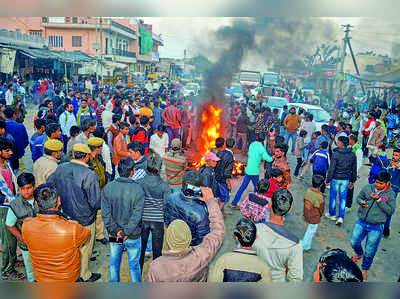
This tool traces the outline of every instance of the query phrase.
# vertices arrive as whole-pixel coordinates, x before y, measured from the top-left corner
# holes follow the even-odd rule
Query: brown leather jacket
[[[56,281],[69,282],[74,282],[79,278],[80,270],[80,254],[79,247],[87,241],[90,235],[90,229],[82,226],[74,221],[69,221],[65,218],[56,214],[47,215],[38,213],[36,218],[25,218],[22,228],[22,237],[30,252],[35,278],[38,282],[52,282]]]
[[[114,139],[113,144],[113,153],[112,162],[114,165],[118,165],[119,161],[122,159],[130,156],[129,151],[128,153],[127,143],[121,133]]]

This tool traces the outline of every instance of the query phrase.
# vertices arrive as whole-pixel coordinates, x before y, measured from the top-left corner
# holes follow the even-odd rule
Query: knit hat
[[[91,154],[91,150],[90,149],[87,145],[83,144],[75,144],[73,147],[73,152],[80,152],[88,154]]]
[[[213,152],[208,152],[204,157],[205,161],[210,161],[208,160],[215,161],[220,161],[220,157],[219,159]]]
[[[96,137],[92,137],[88,139],[88,144],[95,147],[99,147],[103,145],[104,141],[103,139]]]
[[[178,219],[173,221],[172,221],[170,225],[168,226],[166,234],[166,241],[170,250],[182,251],[183,250],[188,248],[192,240],[192,237],[191,232],[188,226],[183,220]]]
[[[171,143],[171,148],[180,149],[181,147],[181,143],[180,139],[176,138],[172,140]]]
[[[58,140],[52,139],[50,139],[44,143],[44,147],[49,150],[54,151],[60,151],[63,147],[63,143]]]

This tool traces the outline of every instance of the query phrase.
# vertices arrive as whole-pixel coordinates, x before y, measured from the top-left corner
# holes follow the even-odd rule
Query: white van
[[[296,113],[301,108],[307,112],[312,114],[314,118],[313,119],[316,125],[316,129],[319,131],[321,130],[321,126],[324,124],[329,124],[329,121],[331,117],[329,113],[319,106],[312,105],[299,103],[289,103],[288,105],[289,111],[291,107],[297,108],[296,109]]]

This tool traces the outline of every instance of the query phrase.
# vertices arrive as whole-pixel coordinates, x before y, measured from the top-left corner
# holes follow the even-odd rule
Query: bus
[[[262,77],[261,84],[264,86],[278,86],[281,79],[281,78],[280,74],[272,72],[265,72]]]
[[[258,86],[260,82],[261,76],[260,72],[253,71],[249,71],[241,70],[239,74],[239,81],[242,86],[242,87],[247,88],[245,87],[250,87],[250,89],[252,89]]]

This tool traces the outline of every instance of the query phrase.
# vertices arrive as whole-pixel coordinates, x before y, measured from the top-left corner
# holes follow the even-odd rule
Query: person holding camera
[[[166,223],[169,224],[165,236],[166,244],[168,248],[163,255],[152,262],[149,267],[146,279],[147,282],[205,282],[207,278],[209,266],[212,260],[222,244],[225,236],[225,224],[217,201],[213,196],[212,190],[201,186],[201,177],[199,172],[191,171],[183,176],[183,190],[180,192],[174,192],[168,198],[166,205],[165,213]],[[204,235],[204,228],[208,231]]]
[[[389,216],[394,214],[396,206],[396,193],[392,190],[390,182],[391,176],[389,172],[385,171],[381,171],[376,175],[374,184],[367,184],[360,192],[357,197],[357,202],[360,206],[358,213],[358,217],[354,226],[351,238],[351,245],[355,253],[353,257],[353,261],[357,262],[362,259],[362,268],[364,280],[367,280],[368,272],[372,264],[379,245],[387,218]],[[365,250],[363,250],[361,243],[366,238]]]
[[[142,220],[142,214],[145,198],[145,194],[141,186],[131,179],[134,173],[135,163],[132,158],[128,157],[120,160],[118,164],[118,169],[119,177],[105,186],[101,193],[101,207],[103,222],[109,234],[110,248],[110,282],[120,282],[120,267],[122,255],[125,247],[127,251],[131,278],[132,282],[141,282],[141,270],[139,261],[141,252],[142,242],[141,238]]]

